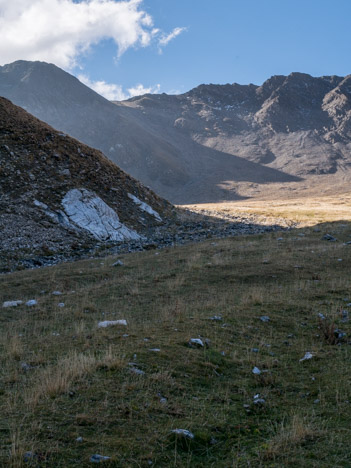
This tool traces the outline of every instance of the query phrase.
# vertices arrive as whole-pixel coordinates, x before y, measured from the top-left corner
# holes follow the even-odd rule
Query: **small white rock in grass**
[[[127,321],[123,319],[124,320],[106,321],[102,321],[98,323],[98,328],[106,328],[106,327],[118,325],[127,326]]]
[[[318,316],[321,320],[325,320],[326,318],[323,313],[318,313]]]
[[[270,321],[270,317],[265,315],[263,316],[261,316],[260,319],[262,322],[268,322]]]
[[[122,266],[124,266],[124,264],[121,260],[117,260],[116,262],[112,264],[113,267]]]
[[[172,432],[171,433],[190,439],[194,439],[195,437],[193,433],[188,430],[184,429],[174,429],[170,431]]]
[[[150,351],[155,352],[159,352],[162,351],[158,348],[152,348],[150,349],[148,350]]]
[[[20,300],[16,300],[14,301],[6,301],[4,302],[2,307],[6,308],[11,307],[17,307],[17,306],[22,304],[24,302]]]
[[[65,303],[60,303],[59,302],[58,307],[62,308],[65,307]]]
[[[33,306],[37,305],[37,300],[33,299],[32,300],[28,300],[26,303],[26,306],[30,307]]]
[[[256,405],[261,406],[259,405],[263,405],[267,402],[262,398],[261,399],[260,394],[256,394],[253,398],[253,403]]]
[[[210,320],[215,321],[222,321],[222,316],[218,316],[216,315],[212,317],[210,317]]]
[[[60,336],[60,333],[57,332],[53,332],[52,335],[55,336]]]
[[[76,439],[76,442],[83,442],[83,437],[79,436],[81,437],[77,437]]]
[[[256,366],[252,369],[252,373],[255,375],[260,375],[262,371],[257,367]]]
[[[298,361],[301,362],[303,361],[312,359],[313,355],[311,352],[306,352],[303,358],[302,358]]]
[[[167,404],[167,398],[163,397],[160,398],[160,403],[163,404]]]
[[[98,463],[109,460],[112,458],[110,457],[97,454],[95,454],[90,457],[90,462],[93,463]]]
[[[191,346],[196,345],[194,346],[204,347],[204,345],[203,341],[199,338],[191,338],[189,342],[190,347]]]
[[[60,291],[53,291],[52,294],[53,295],[57,296],[62,295],[62,292]]]

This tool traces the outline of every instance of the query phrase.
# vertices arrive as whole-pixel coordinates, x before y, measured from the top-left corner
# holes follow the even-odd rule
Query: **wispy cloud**
[[[162,52],[162,48],[168,45],[168,43],[174,39],[178,36],[183,32],[187,30],[187,28],[181,27],[176,27],[171,33],[167,34],[162,34],[158,42],[159,48],[159,52]]]
[[[134,87],[128,88],[126,92],[123,89],[121,85],[108,83],[104,81],[91,81],[86,75],[78,75],[78,79],[83,83],[107,99],[113,101],[121,101],[133,97],[151,93],[152,94],[156,94],[160,93],[160,84],[155,84],[157,85],[149,87],[145,87],[141,84],[138,84]]]
[[[52,62],[65,69],[71,69],[79,64],[79,57],[90,50],[101,41],[108,38],[112,39],[116,45],[116,57],[120,57],[125,51],[132,47],[146,47],[155,42],[162,48],[181,32],[181,28],[177,28],[170,34],[166,35],[158,28],[154,26],[152,17],[142,9],[142,0],[83,0],[79,2],[72,0],[0,0],[0,29],[1,33],[0,48],[0,64],[8,63],[18,59],[37,60]]]

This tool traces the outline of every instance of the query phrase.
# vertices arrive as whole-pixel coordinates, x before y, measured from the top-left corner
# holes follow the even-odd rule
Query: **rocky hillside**
[[[273,76],[261,86],[232,84],[224,85],[202,85],[182,95],[147,95],[112,104],[57,67],[45,63],[20,61],[0,68],[0,93],[40,118],[86,143],[100,149],[123,169],[154,189],[159,194],[176,203],[213,202],[240,198],[239,186],[266,187],[271,183],[288,186],[323,175],[346,175],[350,170],[351,126],[351,76],[343,77],[334,76],[315,78],[305,74],[293,73],[288,76]]]
[[[171,205],[125,173],[98,151],[91,148],[45,124],[4,98],[0,98],[0,248],[2,254],[9,252],[19,256],[55,256],[75,252],[79,253],[99,243],[114,242],[124,242],[146,240],[151,233],[165,222],[169,222],[173,215],[173,209]]]

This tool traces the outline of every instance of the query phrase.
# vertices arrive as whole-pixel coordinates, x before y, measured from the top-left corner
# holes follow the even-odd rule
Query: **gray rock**
[[[188,430],[184,429],[175,429],[171,430],[171,433],[175,434],[178,436],[180,436],[189,439],[194,439],[195,437],[193,433]]]
[[[252,370],[252,373],[255,375],[260,375],[262,372],[259,368],[255,366]]]
[[[106,461],[111,459],[111,457],[105,456],[103,456],[99,454],[95,454],[90,457],[90,462],[93,463],[98,463]]]
[[[2,306],[4,308],[13,307],[17,307],[17,306],[22,304],[24,302],[20,300],[16,300],[14,301],[5,301]]]
[[[37,300],[33,299],[31,300],[30,300],[26,302],[26,306],[31,307],[37,305]]]
[[[262,322],[268,322],[270,321],[270,317],[265,315],[263,316],[261,316],[260,319]]]
[[[298,361],[301,362],[307,360],[309,360],[313,358],[313,354],[310,352],[306,352],[304,356]]]
[[[324,240],[332,242],[336,242],[338,240],[335,237],[329,234],[325,234],[322,238],[322,240]]]
[[[116,262],[111,265],[114,267],[123,266],[124,264],[121,260],[117,260]]]

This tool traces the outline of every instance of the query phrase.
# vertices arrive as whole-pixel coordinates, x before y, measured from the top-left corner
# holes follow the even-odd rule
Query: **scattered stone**
[[[341,330],[339,329],[335,329],[334,332],[335,335],[338,340],[341,340],[347,336],[347,334]]]
[[[129,336],[129,334],[123,334],[122,336],[125,338]]]
[[[270,317],[265,315],[263,316],[261,316],[260,319],[262,322],[268,322],[270,321]]]
[[[95,454],[90,457],[90,462],[93,463],[98,463],[112,459],[111,458],[111,457],[99,455],[100,454]]]
[[[214,316],[209,318],[209,320],[214,321],[222,321],[222,316],[215,316],[217,315]]]
[[[124,264],[121,260],[117,260],[116,262],[112,264],[113,267],[122,266],[124,266]]]
[[[65,307],[65,303],[60,303],[59,302],[58,307],[62,308]]]
[[[37,300],[33,299],[31,300],[30,300],[26,302],[26,306],[30,307],[33,306],[37,305]]]
[[[306,352],[303,358],[302,358],[298,361],[301,362],[303,361],[312,359],[313,355],[311,352]]]
[[[57,296],[62,295],[62,292],[60,291],[56,291],[52,292],[52,294],[53,295]]]
[[[163,397],[160,398],[160,403],[163,404],[167,404],[167,398]]]
[[[6,301],[3,303],[3,307],[5,308],[12,307],[17,307],[17,306],[22,304],[24,302],[20,300],[16,300],[14,301]]]
[[[192,347],[196,346],[199,347],[204,347],[204,343],[203,342],[200,338],[191,338],[189,342],[189,345]]]
[[[53,332],[52,335],[55,336],[60,336],[60,333],[57,332]]]
[[[259,375],[261,374],[261,370],[257,367],[256,366],[252,369],[252,373],[255,375]]]
[[[184,437],[184,438],[193,439],[195,438],[194,434],[188,430],[184,429],[175,429],[171,430],[171,433],[176,434],[176,435]]]
[[[150,349],[148,350],[150,351],[155,352],[159,352],[162,351],[158,348],[152,348]]]
[[[316,404],[320,403],[320,400],[319,399],[315,399],[314,402],[314,404]]]
[[[106,321],[102,321],[98,323],[98,328],[105,328],[111,326],[120,325],[127,326],[127,321],[123,319],[124,320]]]
[[[335,237],[329,234],[325,234],[322,238],[322,240],[324,240],[332,242],[336,242],[338,240]]]
[[[318,316],[321,320],[325,320],[326,318],[323,313],[318,313]]]
[[[76,442],[83,442],[83,438],[81,436],[76,438]]]
[[[253,398],[253,401],[254,405],[262,406],[266,403],[265,399],[261,398],[260,399],[260,394],[256,394]]]
[[[251,351],[255,353],[258,353],[259,351],[259,349],[257,348],[252,348]]]

